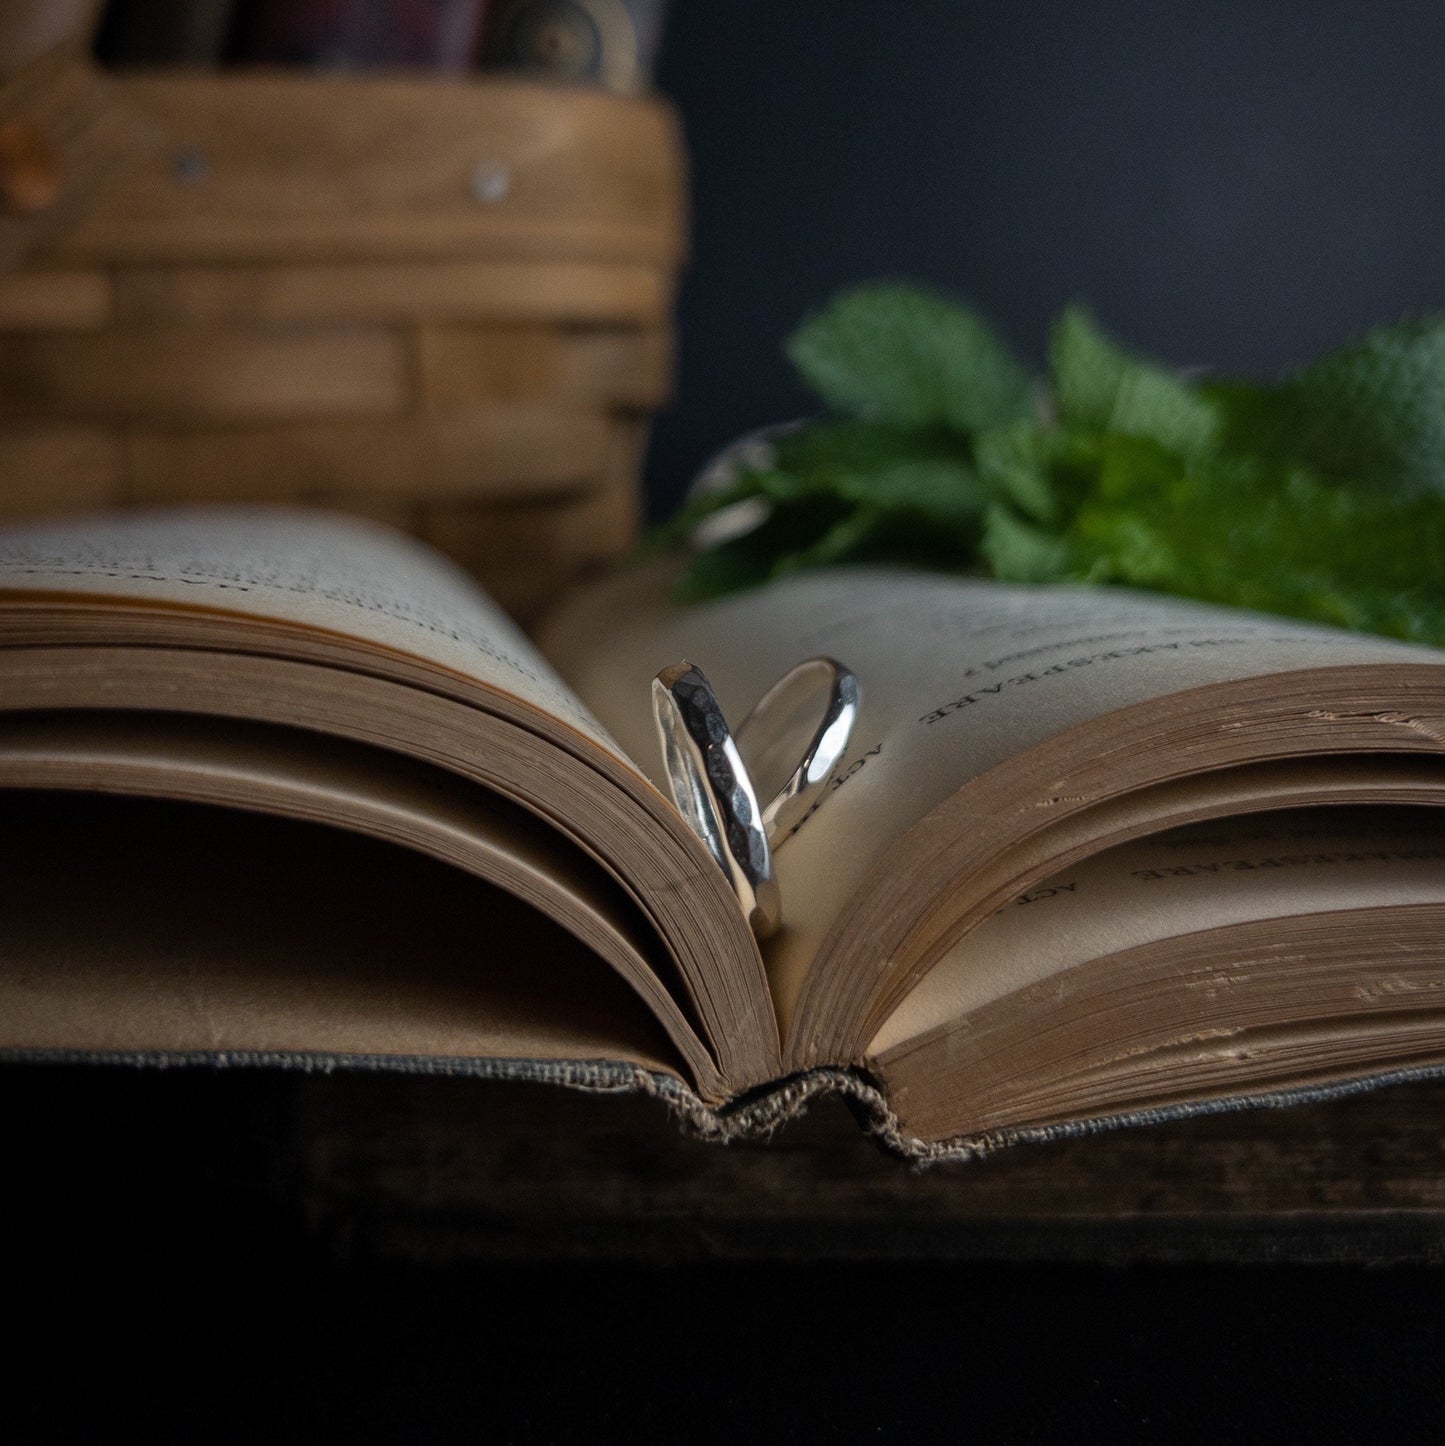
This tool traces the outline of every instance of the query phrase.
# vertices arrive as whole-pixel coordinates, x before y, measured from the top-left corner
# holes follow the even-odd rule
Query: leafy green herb
[[[1327,474],[1397,493],[1445,492],[1445,317],[1407,321],[1371,332],[1357,342],[1318,360],[1275,388],[1225,383],[1214,389],[1214,399],[1226,418],[1229,445],[1242,452],[1306,461]]]
[[[1445,638],[1445,592],[1437,585],[1445,573],[1445,510],[1432,501],[1398,500],[1327,482],[1304,469],[1243,459],[1213,460],[1186,473],[1162,498],[1150,498],[1145,505],[1096,502],[1081,510],[1071,528],[1094,577],[1425,641]]]
[[[762,511],[759,525],[695,556],[680,586],[692,598],[729,591],[812,566],[893,558],[1025,582],[1104,582],[1144,587],[1445,645],[1445,318],[1418,320],[1379,330],[1273,385],[1211,378],[1194,383],[1119,346],[1081,306],[1067,309],[1051,331],[1047,388],[1032,383],[1016,358],[976,314],[929,291],[890,282],[857,288],[807,320],[788,344],[789,356],[832,413],[778,439],[769,467],[742,471],[722,490],[691,501],[656,537],[661,545],[687,541],[706,516],[748,500]]]
[[[1049,357],[1053,395],[1061,422],[1068,428],[1145,437],[1186,455],[1215,446],[1220,428],[1219,409],[1172,372],[1128,354],[1099,329],[1086,309],[1075,305],[1064,312],[1053,327]]]
[[[875,283],[842,294],[828,308],[806,320],[787,344],[787,352],[805,382],[836,412],[909,427],[944,427],[966,433],[1028,415],[1030,384],[1025,368],[985,322],[967,308],[920,288],[901,284]]]

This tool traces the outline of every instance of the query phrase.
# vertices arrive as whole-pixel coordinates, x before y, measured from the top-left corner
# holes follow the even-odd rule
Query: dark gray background
[[[693,257],[680,293],[681,360],[678,399],[657,425],[647,471],[653,511],[667,512],[706,453],[739,432],[807,409],[779,349],[797,318],[844,284],[879,275],[919,277],[971,299],[1029,357],[1041,355],[1047,321],[1070,298],[1083,298],[1126,341],[1172,362],[1264,373],[1279,371],[1375,323],[1445,304],[1445,5],[1433,0],[823,0],[674,0],[657,83],[681,110],[693,164]]]

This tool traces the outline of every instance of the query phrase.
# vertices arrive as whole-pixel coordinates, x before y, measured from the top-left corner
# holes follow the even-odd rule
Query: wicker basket
[[[107,135],[125,134],[123,161],[113,164],[0,281],[0,518],[108,505],[193,500],[299,501],[351,509],[414,530],[477,571],[504,604],[525,620],[586,567],[629,546],[638,525],[638,463],[648,417],[670,392],[672,294],[684,244],[684,165],[674,116],[660,102],[520,82],[175,73],[100,79],[77,60],[69,91],[105,97]]]

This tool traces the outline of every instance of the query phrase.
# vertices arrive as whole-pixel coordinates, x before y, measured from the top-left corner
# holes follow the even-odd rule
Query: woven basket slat
[[[0,276],[0,519],[103,506],[200,501],[285,502],[339,507],[419,533],[473,569],[526,621],[581,573],[630,547],[640,525],[639,467],[649,416],[670,397],[673,367],[671,308],[684,234],[684,169],[675,119],[662,103],[524,83],[180,74],[104,80],[84,71],[75,85],[100,87],[140,138],[87,196],[79,216],[33,244],[22,268]]]
[[[123,103],[147,119],[146,134],[126,168],[101,186],[82,220],[57,241],[52,255],[66,261],[238,262],[443,257],[631,262],[670,268],[679,261],[683,245],[680,172],[673,114],[661,103],[515,81],[446,84],[424,79],[369,79],[256,73],[128,75],[115,82]]]
[[[260,320],[277,323],[354,321],[413,322],[448,320],[544,321],[565,324],[665,325],[671,311],[673,282],[670,269],[631,263],[557,261],[476,260],[310,263],[211,267],[184,265],[121,266],[110,272],[115,319],[135,322]]]

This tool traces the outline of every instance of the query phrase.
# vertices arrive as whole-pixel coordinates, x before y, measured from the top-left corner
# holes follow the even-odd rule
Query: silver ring
[[[699,669],[685,661],[661,670],[653,683],[654,710],[670,787],[676,806],[728,878],[757,938],[769,937],[779,927],[781,910],[770,845],[752,782],[710,683]]]
[[[770,800],[763,806],[763,821],[773,850],[780,848],[812,806],[817,793],[832,780],[845,755],[860,707],[861,689],[855,674],[830,657],[816,657],[795,665],[767,691],[737,729],[737,743],[750,772],[758,796]]]
[[[757,938],[767,938],[781,926],[781,901],[773,854],[793,834],[842,763],[859,710],[861,693],[856,675],[834,659],[819,656],[794,666],[765,693],[734,735],[706,676],[690,662],[682,661],[660,671],[653,683],[654,710],[669,785],[675,804],[729,880]]]

